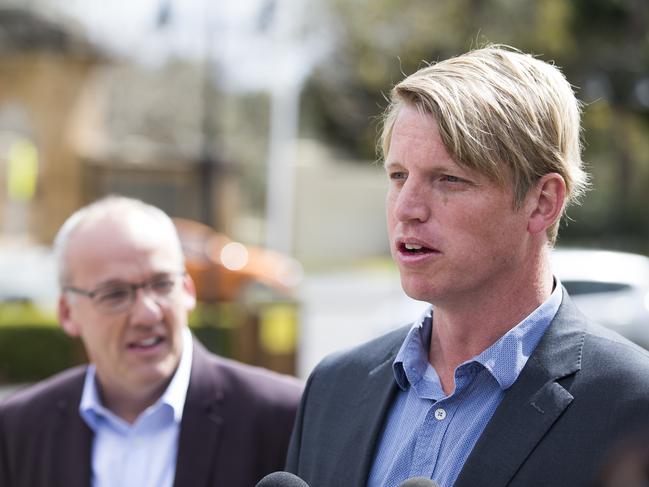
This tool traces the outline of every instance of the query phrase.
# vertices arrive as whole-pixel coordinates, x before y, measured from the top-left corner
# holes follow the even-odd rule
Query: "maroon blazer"
[[[251,487],[263,476],[273,471],[283,469],[287,447],[302,387],[297,380],[212,355],[195,340],[191,375],[181,424],[174,487],[201,487],[206,486]],[[91,447],[93,434],[78,412],[85,374],[86,365],[65,371],[17,393],[0,404],[0,487],[89,487],[91,476]]]

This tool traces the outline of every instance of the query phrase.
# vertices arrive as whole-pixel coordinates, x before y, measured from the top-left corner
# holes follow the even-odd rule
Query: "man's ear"
[[[532,234],[538,234],[544,232],[556,222],[561,216],[564,207],[566,195],[566,185],[562,176],[557,173],[548,173],[541,177],[537,182],[528,195],[528,202],[530,210],[528,224],[528,231]]]
[[[58,314],[59,322],[64,332],[70,336],[74,337],[78,337],[80,334],[80,330],[77,324],[73,319],[69,300],[64,292],[59,296],[58,307]]]
[[[188,312],[194,309],[196,305],[196,291],[194,281],[187,272],[183,278],[183,286],[185,305]]]

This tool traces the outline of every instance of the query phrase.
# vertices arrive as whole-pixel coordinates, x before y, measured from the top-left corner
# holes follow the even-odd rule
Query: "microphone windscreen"
[[[438,483],[428,478],[424,477],[417,477],[408,479],[401,483],[398,487],[440,487]]]
[[[309,487],[308,484],[297,476],[291,473],[282,471],[278,471],[267,475],[260,480],[256,485],[256,487]]]

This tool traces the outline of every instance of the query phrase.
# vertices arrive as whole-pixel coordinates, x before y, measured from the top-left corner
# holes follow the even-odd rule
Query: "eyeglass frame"
[[[176,290],[177,282],[177,278],[182,278],[187,276],[187,271],[178,271],[169,273],[161,273],[156,276],[141,282],[137,283],[120,282],[115,284],[101,286],[93,290],[86,290],[72,286],[63,286],[61,291],[80,295],[89,298],[95,307],[101,312],[105,314],[117,314],[129,311],[136,301],[137,291],[140,289],[151,291],[157,301],[165,298]],[[123,290],[128,290],[128,297],[123,307],[117,307],[113,310],[103,307],[95,298],[103,291],[107,291],[116,289]],[[163,294],[157,293],[150,288],[157,280],[161,280],[167,278],[173,281],[173,285],[167,293]]]

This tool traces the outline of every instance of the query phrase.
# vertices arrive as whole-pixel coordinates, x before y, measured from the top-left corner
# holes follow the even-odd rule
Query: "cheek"
[[[80,303],[78,303],[74,306],[70,307],[70,311],[67,322],[63,327],[68,331],[73,331],[72,336],[76,336],[82,339],[83,342],[92,341],[94,336],[96,335],[96,329],[98,326],[98,321],[92,312],[92,310]]]
[[[95,323],[91,326],[87,326],[83,327],[80,337],[90,361],[96,363],[104,363],[113,355],[111,351],[112,347],[112,343],[114,340],[106,330]]]
[[[455,228],[467,238],[465,244],[475,246],[478,252],[480,248],[507,238],[510,229],[507,221],[503,221],[503,213],[498,209],[491,205],[486,204],[473,206],[468,208],[463,211],[449,215],[446,219],[447,224]]]
[[[186,301],[190,298],[187,296],[178,296],[177,302],[172,306],[163,310],[163,321],[168,330],[175,335],[180,335],[184,326],[188,323],[189,309],[185,306],[189,303]]]
[[[91,346],[103,348],[106,348],[111,340],[111,338],[115,333],[115,326],[104,326],[104,324],[95,322],[90,326],[85,326],[80,337]]]
[[[475,227],[475,240],[474,244],[478,247],[491,248],[493,252],[515,252],[516,246],[523,241],[526,227],[523,219],[509,208],[496,208],[491,211],[477,211],[471,215],[467,215],[465,225]]]
[[[395,206],[396,196],[393,190],[388,190],[386,197],[385,203],[386,219],[389,231],[394,225],[397,219],[394,216],[394,210]]]

